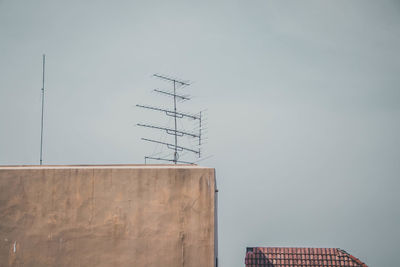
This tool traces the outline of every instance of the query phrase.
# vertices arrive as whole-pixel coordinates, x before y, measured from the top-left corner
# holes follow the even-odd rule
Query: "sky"
[[[136,108],[136,103],[171,107],[171,100],[151,91],[156,88],[170,89],[170,85],[153,78],[151,74],[158,73],[191,81],[191,85],[179,91],[194,96],[190,102],[179,103],[179,110],[191,112],[207,109],[207,141],[202,152],[210,158],[198,163],[216,169],[219,192],[219,255],[221,267],[244,267],[245,248],[255,246],[339,247],[347,251],[371,266],[398,266],[400,231],[400,127],[399,123],[400,111],[400,1],[339,0],[335,1],[276,1],[256,0],[180,1],[124,0],[110,1],[0,0],[0,165],[39,164],[42,72],[42,54],[46,53],[46,63],[43,164],[100,164],[143,163],[143,157],[154,152],[154,145],[141,141],[141,137],[161,138],[161,133],[134,126],[141,122],[169,123],[161,114]]]

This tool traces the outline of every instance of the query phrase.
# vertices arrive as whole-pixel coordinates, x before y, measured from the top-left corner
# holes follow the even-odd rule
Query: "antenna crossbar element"
[[[169,128],[156,126],[151,125],[141,124],[139,122],[138,126],[152,128],[157,129],[164,130],[169,134],[171,135],[182,136],[186,135],[189,136],[196,138],[199,138],[199,136],[195,134],[187,132],[177,130]]]
[[[175,149],[175,146],[175,145],[168,143],[158,141],[150,139],[142,138],[141,138],[142,140],[152,142],[161,144],[166,145],[167,145],[167,147],[171,149]],[[184,150],[192,152],[198,154],[201,152],[199,151],[198,151],[187,148],[180,146],[176,146],[177,149],[178,147],[178,150],[182,151]]]
[[[152,75],[158,78],[159,78],[173,82],[183,85],[189,86],[190,84],[187,82],[171,78],[157,74]]]
[[[172,110],[163,109],[155,107],[141,105],[137,104],[136,106],[138,107],[150,109],[158,111],[162,111],[166,113],[166,115],[174,117],[175,115],[180,118],[186,117],[189,118],[196,120],[196,119],[200,119],[202,118],[194,115],[193,115],[185,113],[172,111]]]
[[[177,163],[181,163],[195,165],[193,162],[181,161],[173,159],[160,158],[150,157],[146,156],[145,158],[145,162],[148,159],[150,159],[164,161],[172,162]]]
[[[190,98],[186,96],[182,95],[174,94],[176,93],[171,93],[164,91],[156,89],[154,89],[154,91],[160,93],[175,97],[183,100],[190,100]]]

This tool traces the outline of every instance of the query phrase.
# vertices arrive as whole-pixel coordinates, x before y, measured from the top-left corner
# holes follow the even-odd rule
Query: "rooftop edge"
[[[0,170],[4,170],[27,169],[170,169],[213,169],[209,167],[204,167],[196,165],[184,164],[180,165],[180,164],[174,165],[176,164],[117,164],[91,165],[84,164],[80,165],[0,165]]]

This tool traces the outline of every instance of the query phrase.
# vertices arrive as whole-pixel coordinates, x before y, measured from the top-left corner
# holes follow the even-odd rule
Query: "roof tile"
[[[254,247],[252,248],[247,248],[247,252],[245,260],[246,267],[259,267],[263,266],[276,267],[295,267],[300,266],[304,267],[313,266],[323,267],[327,266],[332,267],[341,267],[345,266],[360,267],[367,267],[367,265],[359,260],[359,259],[349,254],[345,251],[337,248],[304,248],[282,247]]]

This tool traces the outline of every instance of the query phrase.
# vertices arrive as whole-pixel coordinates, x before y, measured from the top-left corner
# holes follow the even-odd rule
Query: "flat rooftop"
[[[176,169],[210,169],[209,167],[205,167],[196,165],[186,164],[128,164],[107,164],[103,165],[6,165],[0,166],[0,170],[24,169],[91,169],[95,168],[96,169],[111,169],[109,168],[116,169],[163,169],[167,168]]]

